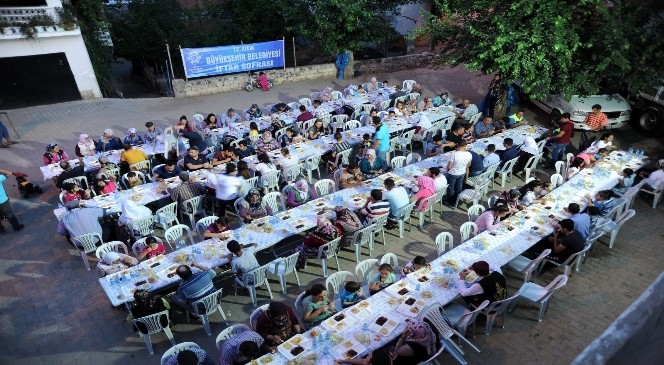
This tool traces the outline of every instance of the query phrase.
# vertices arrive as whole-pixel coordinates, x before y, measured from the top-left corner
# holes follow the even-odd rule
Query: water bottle
[[[176,242],[176,249],[180,249],[185,247],[185,245],[184,240],[180,238]]]
[[[325,337],[322,331],[318,336],[318,343],[322,345],[326,344],[325,343]]]
[[[416,292],[419,292],[421,289],[421,284],[418,282],[416,285],[416,289],[415,287]]]
[[[315,337],[311,340],[312,344],[312,348],[316,349],[317,347],[318,349],[318,342],[316,337]]]
[[[634,150],[632,149],[634,148],[630,147],[627,152],[629,155],[632,155]]]
[[[365,322],[363,322],[362,327],[362,331],[365,332],[368,330],[368,324],[365,320]]]

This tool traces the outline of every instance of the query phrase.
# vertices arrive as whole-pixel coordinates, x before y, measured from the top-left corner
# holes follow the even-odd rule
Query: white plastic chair
[[[453,239],[453,235],[448,232],[440,232],[436,237],[435,242],[437,249],[437,256],[440,257],[446,252],[454,248]]]
[[[236,335],[246,331],[251,331],[252,329],[248,326],[244,324],[235,324],[223,330],[217,337],[215,341],[218,351],[221,352],[224,341],[228,340]]]
[[[129,183],[127,177],[128,172],[121,176],[121,182],[122,186],[126,189],[130,189]],[[131,171],[135,173],[139,180],[141,180],[141,184],[145,184],[147,180],[146,179],[145,175],[140,171]]]
[[[160,208],[155,212],[154,217],[154,223],[164,229],[167,229],[174,224],[179,224],[177,216],[177,202],[173,202],[169,204]]]
[[[192,230],[194,227],[195,229],[196,215],[206,216],[205,207],[205,195],[200,195],[186,200],[182,202],[183,209],[182,209],[181,213],[187,216],[191,225]]]
[[[461,241],[464,242],[471,238],[475,237],[478,233],[479,230],[477,225],[473,222],[466,222],[461,225],[459,230],[460,232],[461,237]]]
[[[429,222],[432,223],[433,219],[433,209],[435,204],[439,199],[438,193],[435,193],[429,197],[422,199],[416,207],[416,211],[418,215],[419,224],[419,228],[422,229],[424,224],[425,216],[428,211],[429,215]],[[425,205],[427,207],[422,210],[420,208]]]
[[[285,199],[283,195],[279,192],[268,192],[262,199],[262,205],[269,205],[275,215],[278,212],[286,210],[285,203]]]
[[[336,185],[334,181],[330,179],[321,179],[314,184],[314,189],[318,197],[321,197],[328,194],[336,191],[335,185]]]
[[[154,354],[153,348],[150,336],[163,331],[166,335],[172,345],[176,345],[176,343],[169,325],[165,326],[165,327],[161,325],[160,317],[165,314],[167,321],[171,322],[170,321],[169,316],[169,311],[165,310],[151,315],[134,319],[132,322],[135,326],[138,323],[142,323],[147,329],[147,333],[144,334],[139,331],[139,336],[143,337],[147,348],[150,354]]]
[[[147,237],[145,237],[138,240],[132,244],[132,251],[135,257],[139,256],[141,252],[146,246],[145,239],[146,241]],[[160,238],[157,238],[158,242],[160,242]]]
[[[533,173],[535,171],[540,159],[542,158],[543,154],[544,153],[540,153],[538,154],[530,157],[527,162],[524,168],[525,175],[524,176],[524,181],[527,181]]]
[[[338,271],[340,267],[337,255],[338,247],[342,236],[331,241],[326,244],[319,247],[317,259],[320,259],[323,273],[323,277],[327,277],[327,272],[328,262],[331,258],[335,259],[337,266]]]
[[[455,202],[455,208],[457,207],[460,201],[468,203],[473,205],[477,205],[481,199],[487,189],[490,183],[489,179],[480,184],[476,184],[473,189],[465,189],[460,193],[459,193]]]
[[[485,335],[490,336],[496,317],[503,315],[502,316],[501,328],[504,328],[505,320],[505,313],[512,301],[513,301],[518,297],[518,293],[513,296],[503,300],[491,302],[487,307],[480,311],[480,313],[486,316],[486,326]]]
[[[286,286],[286,274],[294,273],[298,287],[300,286],[300,281],[298,273],[296,267],[297,260],[299,256],[299,252],[297,252],[285,258],[278,258],[267,264],[269,273],[279,277],[280,284],[283,295],[287,293]]]
[[[188,324],[190,321],[190,310],[195,315],[199,316],[203,323],[207,335],[211,337],[211,333],[209,316],[218,310],[223,319],[225,324],[227,325],[227,318],[220,304],[222,293],[222,287],[214,292],[198,300],[191,303],[190,306],[186,312],[187,320]]]
[[[385,229],[384,227],[387,222],[388,218],[388,214],[384,214],[373,219],[374,231],[374,244],[376,241],[376,236],[379,232],[380,233],[382,238],[382,241],[377,241],[380,242],[383,246],[383,250],[384,252],[386,243],[385,236]]]
[[[137,219],[131,221],[131,227],[133,230],[138,232],[141,238],[152,235],[154,232],[152,225],[154,221],[153,216],[148,216],[148,217]]]
[[[218,219],[218,217],[214,215],[210,216],[207,216],[200,219],[196,222],[196,231],[201,240],[205,240],[204,234],[206,229],[213,223]]]
[[[150,172],[152,171],[150,167],[150,160],[143,160],[129,165],[129,170],[132,171],[140,171],[146,173],[146,172]],[[146,176],[146,179],[148,180],[151,178],[148,176]]]
[[[626,199],[627,203],[625,206],[626,210],[632,208],[634,201],[635,198],[640,189],[644,183],[644,181],[641,181],[640,183],[629,188],[628,188],[622,196],[622,198]]]
[[[305,324],[303,316],[304,313],[302,303],[303,299],[307,296],[307,292],[305,291],[298,295],[296,299],[294,304],[295,308],[295,313],[301,326],[301,328],[305,328]]]
[[[641,187],[640,192],[641,192],[653,195],[653,205],[652,203],[653,210],[657,205],[661,199],[662,195],[662,193],[664,190],[664,181],[662,181],[654,188],[656,189],[650,190],[642,188]]]
[[[394,273],[398,273],[399,269],[399,265],[398,258],[394,253],[385,253],[381,258],[380,264],[382,264],[386,263],[391,265]]]
[[[423,312],[422,318],[427,319],[433,326],[436,330],[441,344],[441,349],[447,350],[461,365],[467,365],[468,363],[463,357],[464,352],[455,342],[451,340],[452,336],[457,335],[460,340],[463,340],[474,349],[479,352],[479,349],[457,331],[454,328],[446,317],[441,306],[436,305],[432,305]],[[438,365],[440,365],[437,360],[433,360]]]
[[[380,110],[382,111],[386,111],[389,109],[391,102],[391,100],[385,100],[387,101],[382,101],[380,104]],[[379,112],[379,115],[382,120],[384,118],[384,114],[382,117]]]
[[[515,158],[507,161],[506,160],[505,164],[496,171],[500,176],[501,180],[501,187],[505,187],[506,180],[507,181],[511,182],[511,179],[513,175],[513,170],[514,166],[518,160],[520,158],[518,157]]]
[[[251,314],[249,318],[249,323],[252,330],[255,331],[256,327],[257,321],[260,315],[264,313],[268,310],[269,304],[264,304],[255,309],[254,310]]]
[[[487,201],[487,204],[489,208],[494,208],[496,202],[499,198],[499,196],[495,194],[494,194],[490,196]]]
[[[185,230],[191,245],[195,244],[194,243],[193,237],[191,229],[187,226],[182,224],[177,225],[172,227],[165,231],[164,236],[169,246],[173,249],[177,247],[182,246],[182,247],[187,245],[186,240],[184,237]]]
[[[470,117],[469,120],[470,125],[474,125],[480,118],[482,115],[482,113],[477,113]]]
[[[393,170],[394,169],[395,169],[403,167],[405,162],[406,157],[404,156],[397,156],[393,158],[392,159],[390,163]]]
[[[540,264],[538,270],[538,274],[543,269],[546,264],[550,264],[558,268],[562,268],[565,275],[571,276],[571,271],[574,266],[578,267],[580,262],[591,247],[591,245],[586,244],[582,250],[569,256],[564,262],[560,263],[550,260],[545,257]]]
[[[416,202],[412,202],[400,208],[396,214],[396,220],[399,226],[399,238],[403,238],[405,224],[408,223],[409,227],[410,227],[410,223],[411,215],[412,211],[415,206]],[[406,229],[410,232],[410,228]]]
[[[564,176],[566,173],[566,167],[567,165],[565,161],[556,161],[554,165],[555,167],[556,174],[558,174]]]
[[[379,265],[379,259],[366,259],[356,264],[355,271],[355,275],[356,281],[360,282],[362,286],[369,282],[369,275],[372,269],[377,269]]]
[[[523,274],[524,278],[524,284],[528,282],[532,281],[532,275],[539,266],[542,261],[547,256],[551,253],[551,249],[547,249],[540,253],[540,254],[537,258],[532,260],[522,255],[518,256],[511,261],[506,264],[507,268],[519,273]]]
[[[473,222],[485,211],[485,207],[483,205],[477,204],[479,205],[474,205],[467,209],[468,220],[469,222]]]
[[[553,189],[554,187],[554,189],[563,184],[564,180],[563,176],[559,174],[552,174],[550,178],[550,182]]]
[[[74,176],[76,177],[69,178],[63,181],[63,184],[73,183],[79,187],[80,188],[86,190],[84,189],[90,188],[90,185],[86,177],[87,176]]]
[[[370,258],[373,250],[373,241],[375,226],[374,224],[368,226],[358,230],[353,234],[351,241],[355,246],[356,262],[360,263],[360,258],[362,254],[362,247],[364,246],[368,248],[368,254]]]
[[[334,273],[327,277],[325,283],[325,287],[328,292],[328,298],[331,300],[337,299],[345,282],[347,277],[354,277],[354,274],[348,271],[339,271]]]
[[[421,161],[422,158],[420,154],[416,153],[409,153],[406,157],[405,161],[405,165],[409,165],[413,163]]]
[[[88,255],[90,253],[96,252],[97,248],[97,243],[103,245],[104,243],[102,239],[101,234],[97,233],[89,233],[81,235],[71,238],[72,242],[76,245],[83,260],[87,270],[90,270]]]
[[[345,123],[345,130],[349,130],[362,127],[361,126],[361,122],[357,120],[350,120]]]
[[[189,349],[199,347],[196,343],[192,342],[183,342],[185,343],[176,344],[176,345],[172,347],[163,354],[160,361],[161,365],[166,365],[169,358],[174,355],[178,354],[180,351],[189,350]]]
[[[312,184],[312,179],[313,171],[316,170],[318,174],[318,179],[321,179],[320,170],[320,169],[319,165],[321,160],[321,155],[319,154],[314,154],[314,155],[307,157],[305,161],[305,168],[307,171],[307,178],[310,184]]]
[[[561,288],[567,283],[568,277],[564,273],[554,278],[545,288],[539,285],[531,282],[525,283],[522,285],[517,294],[517,298],[513,300],[507,310],[511,313],[514,309],[520,299],[524,299],[535,304],[539,304],[540,309],[538,319],[541,322],[547,309],[550,298]]]
[[[268,182],[267,190],[270,191],[278,191],[279,189],[279,183],[281,175],[281,171],[275,171],[263,175],[262,177],[261,175],[261,182],[265,180],[269,181]]]
[[[287,103],[287,104],[291,109],[292,110],[294,111],[299,109],[300,104],[297,102],[289,102],[291,103]]]
[[[121,247],[125,254],[129,255],[127,246],[123,242],[119,241],[112,241],[103,244],[98,247],[95,252],[97,259],[101,260],[104,254],[108,252],[118,252]]]
[[[471,325],[473,326],[473,339],[475,336],[475,321],[480,312],[489,305],[489,301],[485,300],[472,311],[468,309],[464,306],[456,303],[442,309],[452,325],[462,336],[466,335],[467,328]]]
[[[412,86],[417,83],[416,82],[415,80],[404,80],[402,86],[403,84],[403,90],[410,91],[412,90]]]
[[[308,107],[312,105],[312,103],[311,99],[307,98],[302,98],[297,102],[301,105],[305,105],[304,106]]]
[[[609,244],[609,248],[612,248],[614,244],[619,231],[626,221],[632,218],[635,214],[635,209],[628,209],[622,213],[616,220],[610,223],[604,228],[604,233],[611,233]]]
[[[270,299],[274,298],[273,297],[269,283],[267,279],[267,275],[268,265],[264,265],[257,268],[247,272],[243,274],[241,279],[236,277],[234,281],[234,288],[235,290],[234,295],[237,295],[237,290],[238,286],[248,289],[251,297],[253,306],[256,307],[257,305],[257,299],[256,288],[261,285],[265,285],[267,290],[269,294]]]

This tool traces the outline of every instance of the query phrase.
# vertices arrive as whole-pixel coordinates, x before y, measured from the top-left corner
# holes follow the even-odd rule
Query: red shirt
[[[166,249],[163,243],[158,243],[156,249],[152,250],[151,251],[149,246],[145,246],[142,250],[141,253],[148,251],[147,252],[146,258],[149,259],[165,253]]]
[[[555,143],[560,144],[569,144],[571,138],[573,133],[574,126],[572,122],[566,122],[561,126],[561,131],[565,133],[560,137],[555,140]]]
[[[587,125],[593,129],[598,129],[607,125],[608,123],[608,119],[607,115],[601,112],[600,112],[596,114],[592,113],[588,114],[585,123]]]

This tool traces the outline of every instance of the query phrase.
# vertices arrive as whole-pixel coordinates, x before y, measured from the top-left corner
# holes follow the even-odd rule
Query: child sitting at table
[[[393,271],[394,271],[393,267],[389,264],[385,263],[380,265],[378,273],[374,277],[371,281],[369,285],[370,294],[373,295],[378,292],[382,290],[395,282],[397,278]]]
[[[129,171],[126,176],[127,184],[127,188],[130,189],[140,185],[144,183],[143,182],[139,177],[137,173],[133,171]]]
[[[361,285],[358,283],[353,281],[349,281],[345,283],[344,288],[340,292],[339,297],[341,304],[342,308],[346,308],[354,305],[364,299],[362,295]]]
[[[405,278],[408,274],[412,273],[426,267],[430,267],[430,264],[428,264],[426,258],[422,256],[416,256],[413,260],[404,266],[401,270],[401,278]]]
[[[366,151],[372,148],[373,142],[371,139],[371,135],[367,133],[366,132],[363,136],[363,140],[360,144],[358,154],[356,155],[360,160],[366,153]]]
[[[546,182],[548,183],[543,183],[540,190],[536,194],[536,198],[538,199],[543,197],[549,193],[552,189],[552,186],[550,182]]]
[[[260,266],[255,256],[254,252],[257,245],[256,243],[241,245],[237,240],[230,240],[227,245],[227,249],[231,252],[227,257],[231,264],[231,270],[236,273],[236,276],[242,280],[243,274],[257,268]]]

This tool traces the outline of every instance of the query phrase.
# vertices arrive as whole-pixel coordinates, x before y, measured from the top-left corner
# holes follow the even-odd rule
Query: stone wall
[[[181,79],[173,80],[174,97],[184,97],[205,95],[223,92],[243,90],[248,78],[247,73],[191,80],[186,81]],[[336,77],[336,68],[334,64],[323,64],[319,65],[300,66],[283,70],[268,70],[268,77],[275,85],[313,79]]]
[[[354,70],[362,74],[371,74],[375,73],[399,71],[399,70],[425,67],[431,63],[435,56],[435,53],[423,52],[425,53],[378,59],[375,59],[355,61]]]
[[[575,360],[571,365],[612,365],[635,364],[653,364],[660,363],[664,357],[664,301],[664,274],[661,275],[646,289],[638,299],[634,302],[608,327],[604,333],[593,341]],[[616,293],[609,293],[610,296]]]

